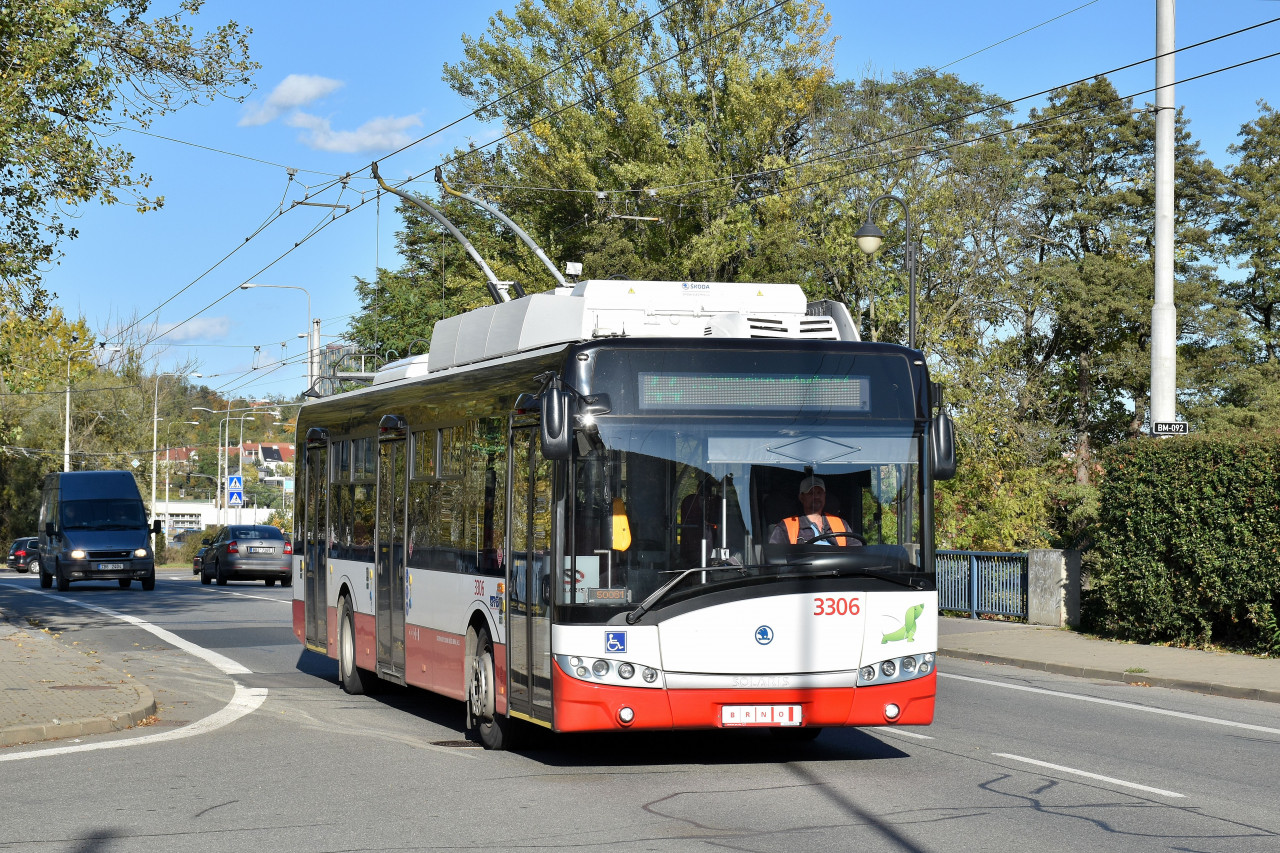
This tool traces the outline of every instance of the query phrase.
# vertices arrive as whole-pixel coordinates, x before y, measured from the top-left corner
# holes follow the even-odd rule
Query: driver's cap
[[[804,494],[816,487],[821,488],[825,491],[825,485],[823,479],[813,476],[809,476],[802,480],[799,487],[799,494]]]

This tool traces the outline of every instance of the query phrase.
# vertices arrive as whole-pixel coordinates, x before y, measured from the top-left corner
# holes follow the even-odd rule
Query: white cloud
[[[256,126],[266,124],[274,120],[289,110],[306,105],[331,93],[345,84],[341,81],[314,75],[290,74],[275,88],[263,103],[251,106],[239,122],[239,126]]]
[[[177,344],[195,341],[212,339],[216,340],[225,338],[231,329],[231,319],[223,315],[222,317],[195,318],[179,325],[167,324],[161,326],[158,338],[163,338],[167,343]]]
[[[356,153],[366,151],[389,151],[403,146],[414,140],[406,129],[421,126],[421,119],[416,115],[400,117],[389,116],[372,119],[353,131],[334,131],[328,119],[298,111],[291,114],[286,120],[287,125],[307,130],[298,139],[313,149],[343,153]]]

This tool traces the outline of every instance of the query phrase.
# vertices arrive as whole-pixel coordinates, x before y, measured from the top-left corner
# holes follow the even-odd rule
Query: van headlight
[[[79,560],[85,559],[87,555],[85,551],[81,549],[73,549],[69,554],[69,558]]]
[[[134,551],[134,556],[138,558],[144,558],[148,556],[148,551],[144,548],[139,548]]]

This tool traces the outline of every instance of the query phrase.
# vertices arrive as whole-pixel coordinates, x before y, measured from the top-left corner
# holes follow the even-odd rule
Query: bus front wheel
[[[476,731],[482,744],[486,749],[501,750],[511,748],[514,744],[513,730],[516,724],[514,720],[496,712],[496,681],[493,644],[486,628],[480,628],[477,633],[470,669],[471,673],[467,699],[468,717],[468,726]]]

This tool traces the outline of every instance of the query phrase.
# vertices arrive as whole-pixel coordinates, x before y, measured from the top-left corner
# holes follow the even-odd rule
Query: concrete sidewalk
[[[1246,655],[1108,641],[1062,629],[998,621],[942,618],[939,625],[939,652],[941,656],[1017,666],[1078,677],[1129,682],[1235,698],[1280,702],[1280,658],[1263,659]]]
[[[106,666],[93,651],[60,640],[43,630],[19,627],[0,620],[0,747],[39,741],[105,733],[131,728],[156,713],[156,703],[150,690],[129,675]]]
[[[1280,660],[1105,641],[1058,629],[1003,622],[945,618],[940,621],[939,652],[941,656],[1010,665],[1080,677],[1131,682],[1238,698],[1280,702]],[[105,666],[96,654],[41,630],[13,625],[0,620],[0,747],[43,740],[110,732],[134,726],[156,713],[156,703],[149,689],[126,673]]]

